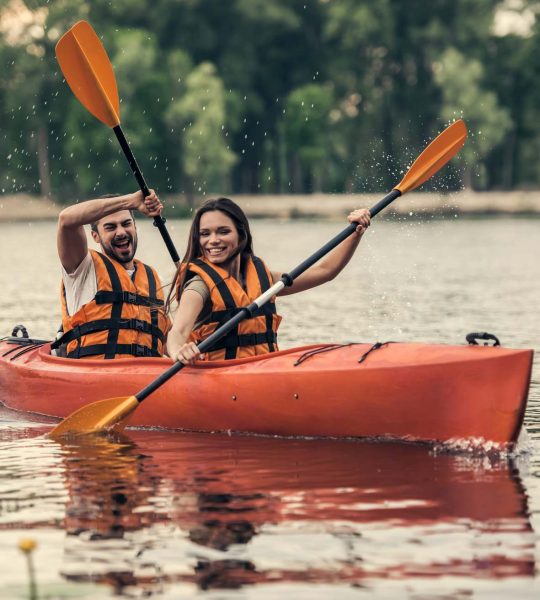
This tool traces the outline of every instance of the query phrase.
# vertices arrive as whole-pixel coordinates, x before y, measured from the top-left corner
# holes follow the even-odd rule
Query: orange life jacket
[[[121,264],[98,252],[91,250],[91,256],[94,263],[97,283],[97,292],[95,297],[72,315],[68,314],[64,286],[62,282],[61,292],[63,335],[53,343],[52,347],[56,348],[67,344],[66,353],[68,358],[102,358],[107,359],[131,357],[157,357],[163,355],[165,339],[170,323],[163,309],[163,293],[158,275],[155,270],[135,259],[135,272],[132,279]]]
[[[245,276],[246,289],[225,270],[202,259],[197,259],[184,267],[188,272],[184,281],[189,279],[191,274],[198,274],[209,289],[212,306],[212,311],[208,318],[191,333],[190,340],[198,344],[204,340],[220,326],[238,313],[241,308],[249,305],[259,296],[271,287],[272,277],[262,260],[254,256],[247,261]],[[240,322],[237,327],[215,344],[211,350],[205,353],[205,360],[218,360],[248,357],[277,351],[277,331],[282,318],[276,312],[275,297],[255,312],[253,316]]]

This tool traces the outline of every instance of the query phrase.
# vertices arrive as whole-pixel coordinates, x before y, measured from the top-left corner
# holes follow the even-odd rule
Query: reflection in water
[[[144,515],[134,511],[140,506],[145,505],[152,488],[152,477],[147,471],[147,458],[137,454],[135,445],[127,440],[123,443],[101,438],[82,439],[75,444],[64,446],[66,485],[69,495],[69,501],[66,507],[65,530],[68,535],[78,535],[89,531],[92,539],[112,539],[124,537],[124,532],[137,530],[149,525]]]
[[[110,439],[90,436],[62,444],[65,481],[69,496],[66,506],[64,528],[66,532],[65,559],[62,574],[70,581],[90,581],[109,584],[117,595],[126,589],[139,583],[135,568],[145,547],[133,533],[147,530],[155,523],[165,520],[163,516],[151,510],[151,498],[155,495],[160,479],[151,460],[139,452],[136,445],[127,438]],[[146,570],[159,572],[157,565],[146,565]]]
[[[293,582],[371,584],[378,580],[450,575],[480,578],[534,577],[534,545],[525,497],[517,471],[503,460],[457,456],[433,456],[424,446],[292,440],[151,432],[130,432],[131,439],[85,439],[62,446],[61,458],[68,497],[65,510],[66,539],[63,574],[69,580],[109,583],[117,594],[127,594],[134,584],[152,594],[172,583],[194,583],[201,588],[237,588],[249,584]]]

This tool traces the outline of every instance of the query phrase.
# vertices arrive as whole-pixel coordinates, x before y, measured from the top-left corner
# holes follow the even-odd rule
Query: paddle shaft
[[[248,306],[243,308],[233,317],[214,332],[197,346],[200,352],[203,353],[210,349],[219,340],[233,330],[243,320],[251,317],[253,313],[286,287],[292,285],[293,281],[357,230],[358,224],[352,223],[289,273],[283,274],[280,280],[273,285],[256,299]],[[182,369],[186,366],[180,362],[176,363],[164,372],[147,386],[135,395],[136,399],[141,402]],[[370,209],[370,213],[373,218],[394,200],[401,195],[400,191],[394,189]]]
[[[144,196],[148,196],[150,192],[145,180],[122,130],[120,125],[116,125],[113,130],[124,153],[127,159],[131,169],[135,177]],[[154,224],[158,229],[166,245],[172,259],[177,266],[180,261],[180,259],[172,240],[166,227],[164,218],[159,215],[154,218]]]
[[[357,229],[357,223],[351,223],[350,225],[302,263],[292,270],[288,275],[284,275],[284,277],[290,277],[290,281],[289,286],[300,275],[348,237]],[[394,189],[370,209],[371,218],[375,216],[401,194],[398,190]]]

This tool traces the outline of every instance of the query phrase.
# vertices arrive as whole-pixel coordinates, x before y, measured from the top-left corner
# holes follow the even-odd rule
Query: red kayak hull
[[[363,362],[358,361],[372,346],[368,344],[306,346],[259,357],[202,364],[184,369],[144,401],[130,419],[130,426],[200,431],[239,432],[286,436],[329,437],[379,437],[423,441],[444,441],[471,438],[508,444],[516,440],[523,421],[530,380],[533,352],[496,347],[435,345],[414,343],[389,343],[369,353]],[[98,400],[135,394],[172,364],[168,358],[149,358],[110,360],[72,360],[50,356],[48,344],[22,353],[25,348],[3,341],[0,345],[0,400],[10,409],[62,418],[85,405]]]

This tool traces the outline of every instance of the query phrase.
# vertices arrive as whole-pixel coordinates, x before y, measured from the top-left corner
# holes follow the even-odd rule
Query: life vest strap
[[[148,265],[144,265],[145,270],[147,277],[149,285],[149,297],[156,297],[157,287],[157,283],[151,269]],[[158,311],[155,309],[151,309],[150,312],[151,324],[154,328],[158,328],[159,319],[158,315]],[[158,337],[154,335],[152,338],[152,350],[157,351],[158,345]]]
[[[263,263],[258,257],[253,257],[252,259],[260,282],[262,291],[265,292],[270,288],[271,283]],[[272,336],[273,331],[272,330],[273,319],[271,313],[265,312],[266,332],[266,342],[270,352],[275,352],[275,340]],[[275,314],[275,303],[271,303],[264,306],[273,306]]]
[[[276,330],[280,320],[275,318],[276,312],[275,302],[273,301],[255,310],[246,321],[249,325],[244,329],[255,333],[240,334],[237,325],[224,339],[218,340],[209,352],[223,350],[225,360],[237,358],[239,348],[265,345],[269,352],[275,352],[277,340]],[[215,330],[242,311],[245,298],[239,292],[232,278],[223,276],[217,269],[201,260],[195,259],[191,264],[209,287],[212,302],[214,310],[206,317],[199,328],[215,324]],[[248,289],[244,289],[248,298],[266,292],[271,286],[271,275],[261,259],[251,255],[246,271],[246,284]],[[197,329],[193,336],[199,335]],[[255,275],[251,270],[253,266]]]
[[[213,311],[206,319],[206,321],[219,323],[220,325],[234,317],[244,309],[237,307],[225,310]],[[274,303],[267,303],[253,312],[250,317],[251,318],[262,316],[271,316],[276,313],[276,307]]]
[[[208,351],[211,352],[224,349],[234,351],[234,358],[236,355],[236,349],[240,347],[251,346],[255,346],[263,344],[268,344],[269,338],[275,345],[277,342],[277,336],[275,332],[266,333],[239,334],[239,335],[234,331],[216,342]],[[276,350],[270,350],[271,353]]]
[[[63,344],[67,344],[72,341],[80,338],[85,335],[101,331],[108,331],[114,329],[133,330],[152,335],[153,339],[164,342],[165,336],[161,329],[155,325],[139,319],[124,319],[120,320],[108,319],[102,319],[84,323],[73,328],[54,341],[50,348],[54,349],[58,348]]]
[[[134,293],[126,291],[99,291],[96,293],[95,300],[96,304],[111,304],[126,303],[149,307],[159,307],[164,305],[164,301],[156,297],[148,296],[144,296]]]
[[[200,259],[193,260],[193,264],[201,269],[212,281],[220,295],[225,306],[234,307],[236,304],[232,294],[225,280],[215,270]]]
[[[81,358],[94,355],[105,355],[105,357],[112,352],[113,354],[124,354],[131,355],[135,357],[160,357],[161,355],[156,351],[143,345],[137,344],[115,344],[113,349],[110,344],[96,344],[89,346],[79,347],[67,354],[67,358]]]

